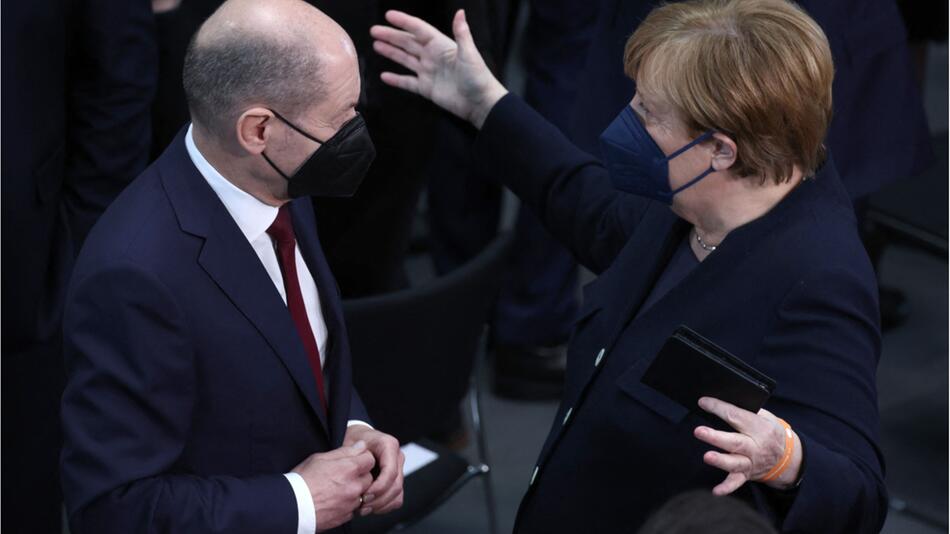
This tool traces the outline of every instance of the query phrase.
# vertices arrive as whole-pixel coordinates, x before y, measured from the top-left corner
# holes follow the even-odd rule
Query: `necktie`
[[[319,350],[306,311],[297,273],[295,253],[296,243],[292,222],[287,203],[279,208],[277,217],[267,231],[276,244],[278,260],[283,279],[288,309],[304,346],[316,381],[319,396],[325,412],[328,408]]]

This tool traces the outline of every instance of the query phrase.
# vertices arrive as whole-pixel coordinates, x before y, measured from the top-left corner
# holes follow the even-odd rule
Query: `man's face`
[[[340,53],[328,55],[323,59],[321,76],[325,81],[324,94],[321,99],[302,114],[286,118],[294,122],[296,126],[313,137],[324,142],[328,140],[348,122],[355,117],[361,86],[357,56],[348,37],[339,45]],[[274,136],[268,144],[268,152],[276,165],[289,176],[296,173],[322,144],[309,139],[281,121],[275,120],[274,125],[276,129]],[[287,181],[273,173],[279,181],[274,184],[277,189],[283,192],[286,199]]]
[[[357,57],[348,38],[341,45],[342,53],[329,56],[323,63],[323,71],[321,75],[325,81],[325,96],[301,118],[302,124],[296,124],[318,139],[326,140],[333,136],[343,125],[355,116],[361,85]]]

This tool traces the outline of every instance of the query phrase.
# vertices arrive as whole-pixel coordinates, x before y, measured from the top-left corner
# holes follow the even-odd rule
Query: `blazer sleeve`
[[[146,0],[81,0],[72,4],[69,20],[71,36],[67,58],[68,74],[67,95],[68,129],[63,202],[77,252],[94,223],[112,201],[147,166],[150,148],[151,128],[150,112],[158,76],[158,54],[151,3]]]
[[[368,413],[362,400],[355,388],[352,388],[352,394],[350,406],[350,412],[349,421],[358,420],[366,423],[372,426],[372,422],[369,417]]]
[[[219,533],[296,532],[297,514],[295,498],[290,484],[281,473],[255,477],[198,476],[176,469],[176,462],[184,447],[190,429],[196,383],[193,351],[184,318],[171,295],[158,278],[134,265],[126,263],[102,269],[73,283],[64,318],[64,344],[68,380],[62,403],[64,442],[62,456],[62,480],[71,529],[75,533]]]
[[[777,379],[778,384],[774,395],[767,404],[768,410],[787,420],[800,437],[806,457],[802,481],[784,518],[778,518],[784,532],[862,533],[879,531],[886,515],[887,497],[883,476],[884,460],[879,448],[876,371],[880,350],[877,299],[873,284],[849,273],[827,272],[808,280],[800,281],[789,293],[777,313],[775,331],[765,341],[764,351],[759,360],[762,370]]]
[[[508,94],[498,102],[488,116],[476,140],[475,159],[486,174],[495,177],[512,190],[539,218],[552,235],[572,252],[577,261],[595,273],[601,273],[611,264],[646,211],[649,201],[617,190],[612,186],[606,169],[593,157],[575,146],[555,127],[549,123],[515,95]]]

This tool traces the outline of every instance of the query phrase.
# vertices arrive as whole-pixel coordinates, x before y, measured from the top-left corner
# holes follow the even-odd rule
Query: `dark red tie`
[[[316,381],[319,397],[325,411],[328,409],[319,350],[307,314],[296,269],[295,250],[296,241],[288,204],[284,204],[279,209],[277,217],[269,228],[267,232],[276,243],[277,255],[283,279],[287,303],[292,318],[306,351]]]

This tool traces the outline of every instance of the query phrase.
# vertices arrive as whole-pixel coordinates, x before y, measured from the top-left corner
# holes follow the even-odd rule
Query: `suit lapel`
[[[600,286],[614,295],[621,294],[622,298],[604,295],[594,296],[598,300],[606,303],[609,330],[608,352],[646,299],[676,248],[683,234],[685,223],[674,214],[667,206],[653,202],[638,227],[650,230],[635,232],[633,237],[613,263],[623,269],[611,269],[605,274],[607,277]]]
[[[317,396],[316,384],[305,351],[287,308],[257,255],[224,206],[190,160],[184,145],[183,131],[161,158],[160,170],[165,188],[183,230],[205,239],[198,260],[200,266],[263,337],[280,359],[319,420],[324,432],[329,436],[327,417]]]
[[[328,422],[317,393],[315,380],[304,348],[287,308],[257,256],[226,210],[221,206],[212,225],[212,232],[207,238],[199,258],[199,263],[239,310],[255,327],[280,358],[319,419],[325,431],[328,431]]]

